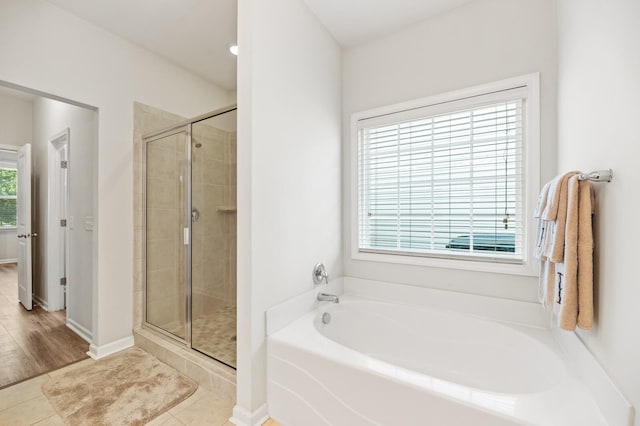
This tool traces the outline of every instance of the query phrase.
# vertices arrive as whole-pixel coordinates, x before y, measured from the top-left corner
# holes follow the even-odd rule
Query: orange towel
[[[593,242],[592,227],[593,197],[591,183],[587,181],[579,181],[577,175],[569,178],[567,196],[567,213],[565,230],[564,261],[556,264],[556,270],[554,292],[554,303],[560,328],[567,330],[574,330],[577,324],[580,328],[589,329],[593,326]]]
[[[546,256],[553,262],[558,263],[563,261],[564,254],[565,232],[568,203],[568,182],[570,177],[575,174],[566,174],[561,181],[559,191],[558,189],[559,198],[556,218],[551,227],[551,240],[550,249]]]
[[[568,172],[562,175],[557,176],[552,180],[548,191],[546,204],[541,216],[541,219],[547,221],[554,221],[556,220],[560,204],[561,196],[561,189],[569,178],[578,173],[579,172],[571,171],[573,172]]]
[[[591,329],[593,324],[593,242],[592,219],[595,203],[591,182],[578,180],[578,172],[570,172],[558,176],[545,185],[538,200],[535,215],[538,220],[538,235],[534,255],[541,260],[540,279],[538,296],[544,307],[556,314],[559,327],[566,330],[574,330],[576,326],[585,329]]]
[[[558,296],[555,302],[557,306],[558,319],[560,328],[567,330],[574,330],[577,323],[578,305],[577,282],[577,273],[578,263],[577,252],[578,230],[578,216],[579,182],[577,176],[569,179],[568,190],[567,215],[565,231],[564,260],[558,264],[556,275],[556,282],[554,291]]]
[[[579,208],[578,258],[578,327],[589,331],[593,325],[593,255],[594,246],[592,218],[595,211],[595,195],[590,181],[580,181]]]

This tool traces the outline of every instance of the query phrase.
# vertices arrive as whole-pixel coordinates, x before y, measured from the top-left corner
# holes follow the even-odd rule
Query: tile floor
[[[0,390],[0,425],[5,426],[37,425],[45,426],[63,425],[63,421],[55,412],[48,400],[41,391],[41,386],[50,378],[93,361],[88,359],[57,370]],[[173,408],[148,423],[149,426],[209,425],[214,426],[233,426],[228,420],[231,416],[234,402],[228,398],[222,398],[200,386],[193,395]],[[264,425],[269,426],[281,426],[270,418]]]

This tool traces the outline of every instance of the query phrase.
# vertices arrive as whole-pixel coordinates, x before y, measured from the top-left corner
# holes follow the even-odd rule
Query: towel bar
[[[580,174],[578,177],[579,180],[588,180],[594,182],[611,182],[612,178],[612,168],[607,170],[603,170],[595,171],[585,174]]]

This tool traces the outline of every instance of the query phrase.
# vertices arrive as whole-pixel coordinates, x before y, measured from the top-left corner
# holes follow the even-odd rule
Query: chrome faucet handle
[[[322,263],[316,263],[318,264],[314,265],[312,277],[315,284],[321,284],[323,280],[324,280],[327,285],[328,283],[328,279],[329,277],[325,267]]]

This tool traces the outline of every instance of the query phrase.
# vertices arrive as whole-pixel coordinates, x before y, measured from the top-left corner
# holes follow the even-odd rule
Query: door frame
[[[70,203],[69,197],[70,137],[70,130],[68,127],[49,138],[47,142],[47,159],[48,163],[47,172],[47,234],[45,239],[47,264],[46,269],[46,284],[48,296],[48,311],[56,311],[64,309],[69,303],[70,294],[68,278],[69,264],[69,246],[68,242],[69,216],[67,220],[67,227],[60,227],[60,212],[66,199],[66,211],[68,216]],[[60,161],[67,161],[66,176],[66,189],[62,189],[61,181],[63,174]],[[60,283],[60,279],[66,276],[67,280],[66,286],[63,287]],[[66,287],[66,305],[65,302],[65,291]]]
[[[17,156],[18,152],[21,147],[22,146],[18,146],[10,145],[0,144],[0,149],[1,151],[5,151],[14,152]],[[17,261],[17,257],[15,260],[11,259],[5,263],[16,263]],[[16,156],[16,161],[15,166],[17,172],[17,158]],[[0,163],[0,167],[4,165],[4,163]],[[16,233],[17,231],[17,225],[16,227]]]
[[[141,237],[142,247],[142,276],[143,298],[143,325],[163,335],[187,345],[187,347],[191,347],[191,249],[191,131],[191,123],[187,122],[172,126],[166,129],[148,134],[142,135],[142,212],[142,233]],[[147,314],[148,303],[147,298],[147,255],[147,163],[148,145],[155,141],[184,133],[185,155],[186,164],[183,176],[189,176],[184,183],[184,190],[187,198],[184,207],[184,215],[186,223],[182,223],[184,243],[186,249],[184,262],[187,266],[184,271],[185,287],[185,298],[184,302],[185,310],[185,339],[177,336],[160,327],[149,322]]]

